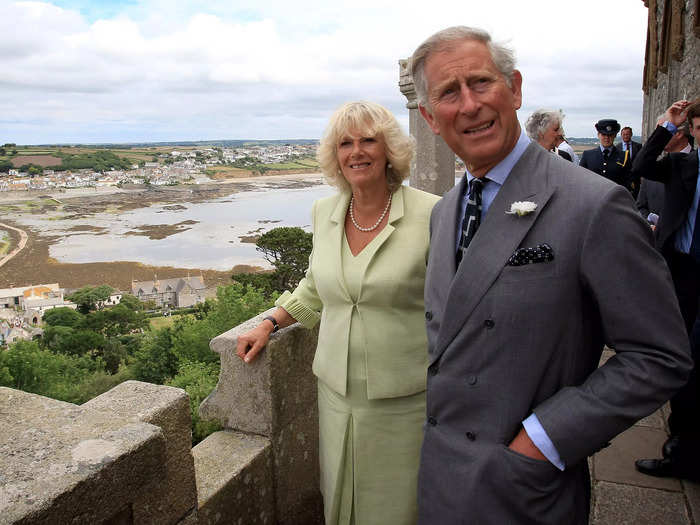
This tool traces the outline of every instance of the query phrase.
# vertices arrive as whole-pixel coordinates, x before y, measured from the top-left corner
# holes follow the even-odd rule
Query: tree
[[[86,315],[83,325],[86,329],[99,333],[106,337],[114,337],[145,329],[149,323],[144,313],[140,311],[134,311],[123,304],[119,304],[103,310],[93,311]]]
[[[94,358],[101,357],[105,342],[105,338],[100,334],[88,329],[75,329],[70,327],[60,326],[48,326],[44,331],[42,339],[43,345],[47,348],[57,353],[67,355],[83,356],[88,355]]]
[[[192,445],[195,445],[211,433],[221,429],[220,424],[216,421],[207,421],[200,419],[198,407],[214,388],[218,382],[219,370],[218,363],[207,364],[196,362],[185,362],[179,368],[176,376],[167,385],[184,389],[188,394],[190,401],[192,424]]]
[[[12,167],[14,167],[11,161],[7,160],[0,160],[0,172],[5,173],[9,173],[9,170],[14,168]]]
[[[44,314],[42,319],[45,325],[54,326],[77,327],[84,321],[84,316],[75,310],[67,307],[59,307],[48,310]]]
[[[20,341],[11,345],[6,351],[0,352],[0,385],[59,399],[75,403],[75,387],[91,374],[97,370],[97,364],[88,357],[77,357],[52,353],[46,350],[42,350],[35,341]]]
[[[86,314],[92,310],[98,309],[104,301],[106,301],[114,291],[114,289],[107,285],[100,285],[102,286],[93,287],[87,286],[80,289],[66,297],[70,301],[77,303],[79,312]]]
[[[272,264],[275,269],[275,276],[274,280],[278,290],[282,290],[295,287],[303,277],[308,266],[308,262],[312,247],[313,235],[298,227],[279,227],[262,234],[256,243],[257,250],[261,252],[266,260]]]
[[[125,347],[116,339],[106,339],[103,345],[101,353],[105,368],[107,372],[113,375],[118,373],[120,364],[127,358],[127,352]]]
[[[171,328],[167,327],[162,329],[150,332],[142,339],[139,349],[135,352],[133,370],[136,379],[157,384],[161,384],[168,379],[173,377],[176,373],[178,368],[178,359],[172,348],[172,332]]]
[[[145,304],[133,295],[129,294],[123,294],[120,300],[120,304],[125,306],[130,309],[134,311],[141,311],[145,309]]]

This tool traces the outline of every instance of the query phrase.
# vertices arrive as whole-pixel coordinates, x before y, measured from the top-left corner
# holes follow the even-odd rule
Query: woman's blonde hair
[[[403,132],[393,114],[382,106],[371,102],[360,101],[346,103],[337,109],[332,116],[318,147],[317,157],[321,170],[329,184],[336,186],[342,191],[349,191],[350,187],[343,175],[337,157],[337,149],[340,139],[352,133],[367,137],[381,136],[385,143],[385,153],[391,166],[386,168],[386,175],[388,187],[393,194],[410,174],[410,164],[415,151],[415,140]]]

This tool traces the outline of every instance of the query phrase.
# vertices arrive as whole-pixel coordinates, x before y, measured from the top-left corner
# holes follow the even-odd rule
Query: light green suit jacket
[[[367,394],[369,399],[388,398],[411,395],[426,390],[427,344],[424,315],[424,284],[429,246],[429,224],[431,211],[439,197],[402,185],[394,194],[387,225],[366,248],[374,251],[362,280],[359,296],[356,302],[351,299],[344,280],[341,259],[345,219],[350,197],[350,193],[341,193],[316,201],[312,210],[314,242],[307,274],[293,293],[286,292],[275,302],[307,328],[312,328],[320,319],[321,323],[317,348],[313,364],[313,373],[336,392],[346,396],[348,355],[353,308],[357,309],[365,342],[367,378]]]

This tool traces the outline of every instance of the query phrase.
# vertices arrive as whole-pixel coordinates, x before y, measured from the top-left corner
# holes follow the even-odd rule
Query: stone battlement
[[[215,338],[210,345],[221,357],[220,383],[199,409],[204,417],[219,419],[225,427],[191,449],[189,400],[184,390],[130,380],[80,406],[0,386],[0,414],[3,424],[0,434],[0,523],[17,524],[199,524],[314,524],[323,522],[318,469],[318,432],[315,379],[310,371],[318,333],[294,325],[273,335],[267,349],[253,365],[244,365],[235,355],[237,334],[260,322],[263,314]]]

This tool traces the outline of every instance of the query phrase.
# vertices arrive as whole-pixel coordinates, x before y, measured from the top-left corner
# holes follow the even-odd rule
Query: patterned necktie
[[[467,205],[465,211],[465,215],[462,224],[462,229],[460,242],[456,257],[457,266],[459,266],[464,254],[475,234],[480,224],[482,207],[482,192],[484,181],[479,178],[473,178],[469,184],[469,189]]]

